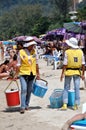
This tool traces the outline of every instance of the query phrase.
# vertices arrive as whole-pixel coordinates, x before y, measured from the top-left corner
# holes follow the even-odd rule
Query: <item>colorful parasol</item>
[[[86,34],[86,22],[71,22],[67,23],[64,23],[64,28],[69,32],[79,33],[82,34]]]
[[[19,36],[12,39],[15,41],[24,41],[25,40],[27,36]]]

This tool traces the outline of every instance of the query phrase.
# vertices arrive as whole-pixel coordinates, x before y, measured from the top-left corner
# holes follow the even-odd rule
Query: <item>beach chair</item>
[[[57,68],[61,68],[62,64],[61,58],[62,52],[60,50],[59,52],[55,53],[57,52],[53,53],[53,55],[42,55],[42,59],[46,59],[47,63],[47,66],[52,65],[53,65],[53,69],[56,70]]]
[[[62,67],[62,63],[63,65],[61,58],[62,52],[60,50],[57,56],[55,56],[54,60],[53,69],[55,70]]]
[[[54,50],[53,55],[47,55],[46,59],[47,57],[47,67],[49,65],[53,65],[53,69],[57,68],[56,67],[57,64],[59,68],[60,63],[59,65],[60,61],[60,57],[62,53],[60,52],[62,51],[57,52],[59,51],[55,51]]]
[[[42,59],[45,59],[47,62],[47,66],[52,65],[55,57],[51,55],[42,55]]]

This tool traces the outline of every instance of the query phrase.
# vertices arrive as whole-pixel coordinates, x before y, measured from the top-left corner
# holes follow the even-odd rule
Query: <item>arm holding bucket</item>
[[[82,72],[81,77],[83,81],[85,78],[84,74],[85,70],[85,65],[82,65]]]
[[[64,73],[66,69],[68,60],[67,61],[67,56],[66,52],[65,52],[63,64],[62,73],[61,74],[60,81],[62,81],[64,76]]]
[[[36,79],[40,80],[38,79],[40,79],[39,68],[38,64],[36,64],[36,69],[37,75]]]

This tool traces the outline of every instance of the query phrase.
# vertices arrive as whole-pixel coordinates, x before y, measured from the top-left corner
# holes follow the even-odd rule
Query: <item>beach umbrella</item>
[[[48,31],[46,35],[64,35],[66,31],[66,29],[64,28],[58,28],[60,29],[56,29],[49,31]]]
[[[64,28],[69,32],[79,33],[82,34],[86,34],[86,22],[67,22],[69,23],[64,23]]]
[[[27,36],[18,36],[12,39],[15,41],[24,41],[25,40]]]
[[[18,42],[15,43],[19,44],[18,43],[22,42],[23,45],[25,43],[25,39],[28,37],[32,37],[34,41],[38,43],[39,44],[43,43],[42,42],[38,37],[34,36],[19,36],[12,39]]]
[[[35,42],[38,42],[36,43],[41,44],[42,42],[43,41],[39,38],[35,36],[32,36]]]
[[[60,29],[55,29],[47,32],[45,36],[43,38],[44,40],[48,40],[53,41],[51,40],[56,40],[57,38],[64,37],[65,33],[66,33],[66,29],[64,28],[58,28]]]

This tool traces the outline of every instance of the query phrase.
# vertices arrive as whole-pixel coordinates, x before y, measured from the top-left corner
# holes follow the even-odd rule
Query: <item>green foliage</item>
[[[85,7],[78,10],[78,12],[79,14],[78,13],[79,21],[81,21],[86,20],[86,5]]]
[[[46,5],[49,3],[49,0],[0,0],[0,14],[3,14],[3,12],[11,9],[14,7],[24,5],[33,5],[37,4]]]
[[[64,20],[68,12],[68,0],[52,0],[54,1],[50,0],[53,5],[54,5],[54,9],[55,9],[57,13],[58,11],[59,16],[58,14],[59,17],[60,13],[63,18],[64,16]]]
[[[51,24],[48,29],[48,31],[59,28],[63,27],[58,23],[54,24]]]
[[[32,34],[38,36],[42,34],[47,31],[50,23],[49,22],[48,18],[46,17],[41,17],[38,22],[39,23],[35,24],[32,30]]]
[[[74,1],[70,0],[2,0],[4,1],[0,1],[0,40],[7,40],[12,38],[16,36],[23,35],[33,35],[38,36],[45,33],[49,30],[52,30],[56,28],[60,28],[63,27],[63,23],[66,22],[70,22],[70,20],[69,15],[68,15],[71,4]],[[78,16],[79,20],[86,20],[86,0],[84,0],[77,6],[81,8],[77,10],[78,12]],[[82,7],[83,3],[85,4],[84,8]]]
[[[39,5],[32,6],[28,5],[26,6],[22,6],[19,8],[13,9],[10,13],[6,13],[3,15],[4,16],[0,18],[0,28],[1,26],[0,34],[2,38],[3,34],[2,36],[3,32],[4,32],[4,37],[6,37],[6,39],[11,38],[15,35],[16,35],[16,31],[18,35],[31,35],[32,29],[33,28],[35,24],[37,24],[40,18],[41,17],[42,17],[41,9]]]

